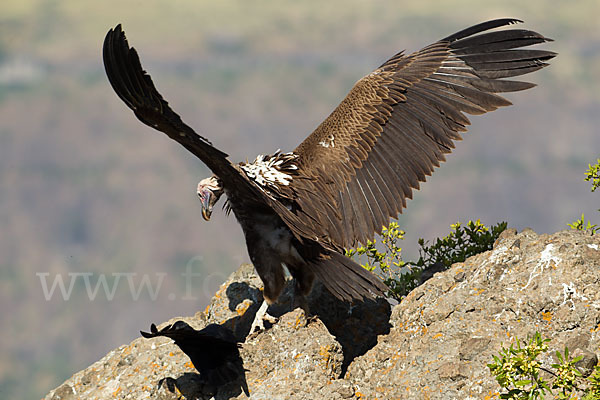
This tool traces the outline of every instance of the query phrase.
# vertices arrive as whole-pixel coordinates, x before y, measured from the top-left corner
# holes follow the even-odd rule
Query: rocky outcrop
[[[261,333],[248,335],[249,326],[261,301],[260,283],[251,266],[244,265],[222,285],[207,310],[184,320],[197,330],[211,323],[220,323],[231,329],[242,344],[240,351],[246,373],[238,381],[219,388],[206,387],[188,358],[167,338],[139,339],[118,348],[90,367],[78,373],[47,395],[45,399],[142,399],[247,398],[246,389],[251,399],[472,399],[492,398],[499,388],[486,366],[503,345],[538,331],[551,340],[549,354],[566,347],[583,355],[585,363],[593,366],[600,343],[600,235],[591,236],[591,232],[565,231],[550,235],[539,235],[528,229],[520,233],[510,230],[503,232],[492,250],[472,257],[433,277],[412,292],[399,304],[392,307],[383,300],[350,305],[341,304],[318,285],[311,294],[308,305],[318,318],[307,318],[300,309],[289,312],[289,287],[276,311],[280,318],[271,328]],[[156,384],[165,377],[172,377],[177,388]]]

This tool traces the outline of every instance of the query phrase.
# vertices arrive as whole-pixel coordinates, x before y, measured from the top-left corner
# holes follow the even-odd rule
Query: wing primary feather
[[[379,211],[379,220],[377,221],[375,234],[381,233],[382,227],[388,223],[391,216],[394,215],[394,210],[389,203],[387,196],[384,192],[383,185],[373,166],[371,161],[366,161],[363,173],[365,176],[365,181],[369,183],[369,186],[376,202],[376,205]],[[373,168],[374,172],[370,172]]]
[[[484,114],[486,110],[468,99],[464,98],[454,91],[446,88],[438,83],[434,83],[427,80],[423,80],[416,85],[420,91],[422,91],[432,98],[440,97],[455,104],[460,111],[468,113],[472,115],[479,115]]]
[[[369,222],[369,228],[376,228],[377,215],[373,207],[374,198],[373,197],[368,186],[368,183],[364,181],[363,172],[364,165],[362,169],[357,170],[356,180],[355,180],[360,198],[362,203],[361,212],[365,214],[365,220]]]
[[[357,182],[364,196],[367,206],[372,218],[370,221],[372,221],[374,231],[380,230],[384,223],[385,219],[385,213],[381,210],[378,199],[379,197],[375,195],[371,187],[374,182],[367,179],[365,166],[363,163],[363,168],[357,171]]]
[[[470,123],[467,117],[458,109],[451,104],[451,102],[446,99],[441,97],[436,99],[432,99],[429,93],[420,90],[414,92],[413,95],[416,99],[422,102],[430,103],[434,101],[438,102],[436,107],[443,117],[442,121],[450,131],[445,132],[451,140],[462,140],[462,137],[459,132],[464,132],[467,130],[466,126]]]
[[[511,24],[522,23],[523,21],[513,18],[503,18],[484,22],[465,29],[455,33],[441,40],[443,41],[454,42],[459,40],[478,33],[488,30]]]
[[[412,162],[405,160],[402,165],[398,163],[403,161],[397,158],[404,157],[404,152],[399,152],[395,155],[392,148],[389,144],[389,137],[387,136],[381,138],[382,145],[377,148],[381,153],[381,157],[387,161],[388,163],[393,162],[395,166],[392,171],[399,181],[401,183],[394,188],[399,192],[400,196],[396,198],[401,199],[403,208],[406,206],[406,198],[412,198],[412,188],[419,189],[419,182],[414,173],[412,174],[408,174],[409,167],[412,167]]]
[[[364,196],[360,190],[355,179],[348,181],[349,195],[350,200],[354,212],[354,216],[356,220],[358,227],[358,241],[364,243],[365,232],[369,232],[372,227],[369,220],[365,217],[364,212],[367,206],[365,203]]]
[[[142,84],[137,78],[137,72],[135,69],[136,65],[130,65],[135,60],[134,49],[130,49],[123,32],[117,32],[113,39],[113,51],[112,53],[114,57],[113,61],[115,64],[117,71],[117,75],[121,80],[124,85],[124,89],[128,91],[132,98],[143,101],[148,95],[144,89]]]
[[[445,128],[441,122],[439,113],[432,110],[424,103],[414,104],[419,102],[416,97],[409,103],[407,102],[405,106],[405,112],[411,116],[404,121],[407,128],[411,125],[413,130],[413,134],[406,134],[405,137],[416,144],[418,143],[422,150],[426,153],[433,151],[435,153],[438,147],[449,153],[454,147],[454,143],[449,139]],[[398,129],[404,128],[398,125],[396,121],[393,120],[389,122]]]
[[[114,41],[117,34],[117,32],[111,29],[107,34],[105,40],[105,44],[103,48],[103,58],[106,72],[109,80],[119,98],[132,110],[136,110],[135,100],[122,80],[121,75],[118,71],[117,58],[114,53],[115,49]],[[120,25],[118,25],[116,29],[120,30]]]
[[[393,198],[386,183],[378,171],[384,167],[378,164],[378,160],[372,152],[366,162],[364,170],[367,176],[368,181],[372,183],[371,187],[378,202],[379,207],[384,218],[386,219],[391,216],[395,215],[397,211],[391,200]]]
[[[426,131],[434,129],[430,125],[421,120],[417,120],[412,114],[409,118],[405,119],[403,126],[394,120],[390,121],[390,125],[398,134],[386,136],[391,141],[396,142],[395,147],[402,149],[402,152],[409,156],[418,178],[422,181],[425,179],[424,175],[429,175],[432,169],[430,164],[435,163],[439,156],[443,151],[449,152],[450,150],[443,143],[439,143],[431,134]],[[424,162],[422,155],[426,155],[428,162]],[[411,106],[407,111],[413,111]]]
[[[383,158],[394,165],[393,171],[401,183],[402,191],[402,197],[409,195],[405,189],[405,188],[410,187],[417,189],[419,188],[418,174],[410,170],[413,166],[414,162],[413,157],[413,145],[410,143],[403,143],[402,151],[398,151],[399,149],[394,143],[391,135],[384,135],[380,140],[382,146],[378,146],[378,151],[380,151]]]
[[[452,43],[449,46],[455,54],[472,53],[484,53],[502,50],[525,47],[550,41],[553,41],[534,31],[518,29],[512,29],[510,30],[487,32],[474,36],[468,37]]]
[[[388,200],[389,208],[393,212],[389,215],[395,217],[399,211],[392,199],[399,199],[403,194],[396,189],[400,184],[396,175],[393,171],[393,168],[385,158],[381,156],[379,148],[373,150],[367,162],[372,162],[377,166],[371,169],[380,177],[382,184],[379,186],[388,192],[384,193],[387,200]]]

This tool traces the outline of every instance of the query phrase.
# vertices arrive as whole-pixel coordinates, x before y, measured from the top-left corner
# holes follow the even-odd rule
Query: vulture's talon
[[[266,330],[264,325],[264,321],[266,321],[273,325],[279,320],[272,315],[268,314],[268,305],[266,301],[264,301],[256,314],[250,330],[250,334],[258,333]]]

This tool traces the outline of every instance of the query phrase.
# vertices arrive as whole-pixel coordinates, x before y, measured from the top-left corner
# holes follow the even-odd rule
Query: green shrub
[[[595,165],[589,164],[588,166],[588,170],[586,171],[584,180],[592,182],[591,192],[594,192],[600,185],[600,158]],[[596,224],[592,224],[589,220],[586,222],[583,212],[579,219],[567,224],[570,228],[577,230],[592,230],[593,233],[600,231],[600,227]]]
[[[361,263],[364,268],[378,274],[390,289],[389,295],[400,300],[425,280],[425,276],[428,272],[448,269],[453,263],[465,261],[470,256],[492,249],[493,244],[500,234],[507,227],[507,223],[503,222],[488,228],[478,220],[474,222],[469,221],[465,228],[458,222],[452,225],[450,234],[443,238],[439,238],[431,245],[423,239],[419,239],[419,259],[415,262],[403,262],[401,255],[401,248],[397,243],[404,238],[405,232],[401,230],[396,222],[392,222],[388,227],[383,229],[381,236],[382,251],[378,251],[376,241],[368,241],[366,245],[352,249],[346,250],[346,255],[350,257],[354,256],[365,261]]]
[[[600,159],[598,159],[596,164],[594,165],[588,164],[588,169],[586,173],[585,181],[591,181],[592,183],[592,187],[591,191],[594,192],[600,185]]]
[[[402,260],[401,253],[401,247],[397,245],[399,241],[404,239],[405,232],[400,229],[398,223],[392,222],[388,227],[384,227],[381,234],[381,242],[384,248],[382,253],[376,247],[376,241],[368,241],[366,246],[360,246],[355,249],[347,249],[345,254],[349,257],[357,256],[360,259],[367,259],[361,265],[366,269],[378,274],[390,289],[389,295],[398,299],[406,295],[414,287],[413,284],[414,277],[410,268],[408,273],[401,272],[406,263]],[[375,270],[379,267],[379,271]]]
[[[570,358],[568,348],[565,347],[564,353],[556,352],[557,363],[552,364],[551,369],[543,368],[537,357],[548,350],[547,342],[551,339],[543,339],[537,331],[528,341],[527,345],[523,346],[517,337],[515,344],[511,344],[508,348],[503,346],[498,356],[493,356],[494,362],[487,365],[490,371],[504,391],[500,395],[501,399],[521,400],[538,399],[544,399],[547,394],[551,395],[556,399],[575,399],[578,392],[584,392],[586,400],[600,400],[600,366],[596,366],[593,373],[585,379],[575,365],[582,357]],[[540,375],[543,370],[551,377],[548,381]]]
[[[579,219],[567,224],[570,227],[575,230],[587,230],[589,229],[595,232],[599,231],[600,229],[597,224],[592,224],[589,220],[585,221],[584,213],[582,213],[580,219]]]
[[[462,227],[459,221],[451,226],[451,231],[449,235],[441,239],[436,239],[435,243],[429,246],[427,242],[423,239],[419,239],[420,251],[420,257],[418,261],[412,265],[421,268],[426,268],[435,264],[441,264],[446,270],[453,264],[459,262],[463,262],[469,257],[492,249],[494,243],[499,236],[507,227],[507,222],[501,222],[488,228],[478,220],[474,221],[469,221],[466,227]]]

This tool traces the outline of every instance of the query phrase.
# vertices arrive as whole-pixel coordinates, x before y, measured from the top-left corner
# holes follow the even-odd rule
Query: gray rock
[[[392,312],[391,321],[393,328],[373,349],[352,362],[345,377],[359,387],[366,398],[430,398],[434,399],[467,398],[481,398],[492,395],[500,389],[486,366],[499,351],[502,343],[507,344],[516,337],[525,338],[537,331],[551,339],[549,355],[557,350],[564,351],[564,345],[570,340],[571,345],[593,354],[599,347],[598,325],[600,318],[600,237],[574,231],[565,231],[550,235],[539,235],[529,229],[521,233],[507,231],[499,238],[493,250],[475,256],[437,275],[407,296]],[[448,280],[462,271],[466,273],[464,280],[456,281],[449,287]],[[379,362],[381,352],[390,355],[387,363]],[[548,367],[553,361],[547,358],[544,365]]]
[[[63,385],[56,389],[53,394],[51,398],[53,400],[68,400],[75,399],[75,393],[73,389],[70,385],[67,384],[63,384]]]
[[[572,358],[582,357],[575,365],[585,378],[589,376],[593,373],[594,368],[598,363],[598,358],[596,354],[586,349],[577,348],[572,354]]]
[[[492,250],[475,256],[433,276],[392,309],[387,301],[381,300],[349,305],[338,302],[320,285],[316,285],[308,300],[310,310],[319,317],[307,318],[300,309],[290,312],[291,284],[286,288],[279,305],[269,311],[280,319],[267,331],[248,335],[250,324],[262,300],[261,284],[250,265],[244,265],[223,284],[206,310],[184,320],[198,330],[210,323],[220,323],[230,328],[243,344],[240,352],[246,369],[244,380],[251,399],[385,399],[389,398],[478,399],[493,395],[500,389],[486,366],[500,350],[502,344],[508,345],[516,336],[523,339],[537,331],[551,340],[549,351],[542,361],[547,368],[553,362],[552,354],[568,345],[572,357],[584,356],[577,366],[585,374],[589,374],[596,363],[600,340],[600,236],[571,230],[549,235],[538,235],[529,228],[520,233],[510,229],[503,233]],[[45,399],[177,399],[179,394],[171,391],[168,384],[157,387],[162,378],[171,377],[184,399],[247,399],[239,381],[217,389],[207,388],[185,355],[167,338],[146,339],[140,338],[107,354],[103,359],[75,375],[47,395]]]

